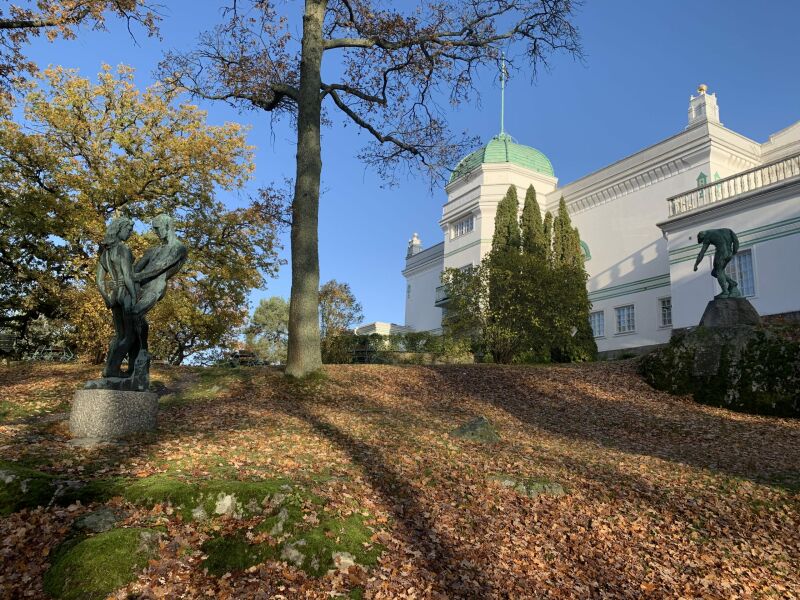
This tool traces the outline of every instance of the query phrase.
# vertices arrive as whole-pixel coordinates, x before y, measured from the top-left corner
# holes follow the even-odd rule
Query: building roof
[[[491,139],[488,144],[469,154],[458,163],[451,175],[449,183],[469,173],[482,164],[491,163],[511,163],[550,176],[554,176],[553,168],[549,159],[541,152],[531,147],[516,143],[510,135],[501,133]]]

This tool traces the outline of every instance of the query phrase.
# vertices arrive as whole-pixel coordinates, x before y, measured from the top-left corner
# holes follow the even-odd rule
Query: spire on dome
[[[502,57],[500,73],[501,91],[501,100],[500,131],[500,135],[503,135],[505,133],[504,128],[504,115],[505,93],[505,82],[507,78],[508,74],[506,67],[505,60],[505,54],[503,51]]]

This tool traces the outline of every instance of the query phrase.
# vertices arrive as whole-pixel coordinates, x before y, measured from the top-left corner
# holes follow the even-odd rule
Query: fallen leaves
[[[800,597],[800,472],[800,422],[731,413],[654,391],[640,380],[630,362],[573,366],[507,367],[487,365],[440,367],[331,366],[325,381],[306,385],[289,383],[276,370],[252,368],[226,372],[226,384],[162,408],[158,435],[109,449],[73,449],[58,428],[42,431],[35,419],[0,424],[0,450],[4,459],[37,459],[45,470],[66,478],[146,477],[167,471],[188,479],[284,477],[301,482],[324,500],[323,514],[367,513],[372,539],[385,549],[377,565],[366,570],[354,565],[316,579],[281,561],[270,561],[217,579],[203,572],[201,545],[214,534],[250,533],[255,522],[219,516],[204,522],[186,522],[167,504],[147,509],[126,505],[125,527],[161,525],[166,531],[158,555],[134,583],[118,592],[118,598],[137,593],[141,598],[329,598],[359,587],[369,598],[762,597]],[[72,511],[56,507],[20,512],[0,520],[0,591],[9,597],[42,597],[41,580],[49,555],[87,507],[75,504]],[[64,404],[88,369],[72,365],[57,365],[55,374],[34,366],[0,371],[3,398],[10,402],[47,389],[50,411]],[[491,446],[450,438],[448,432],[480,415],[489,417],[502,439]],[[498,474],[563,485],[567,495],[529,497],[514,488],[489,483]],[[202,370],[159,368],[156,376],[168,385],[191,390]],[[313,527],[317,514],[307,510],[304,523]],[[107,504],[125,504],[120,497]]]

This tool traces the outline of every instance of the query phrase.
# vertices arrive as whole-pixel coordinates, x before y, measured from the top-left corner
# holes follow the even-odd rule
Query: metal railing
[[[447,290],[447,286],[442,285],[437,287],[435,291],[435,306],[440,306],[447,303],[449,300],[449,295]]]
[[[800,176],[800,153],[795,155],[724,178],[667,199],[669,206],[669,216],[673,217],[705,206],[729,199],[735,196],[774,184],[791,178]]]

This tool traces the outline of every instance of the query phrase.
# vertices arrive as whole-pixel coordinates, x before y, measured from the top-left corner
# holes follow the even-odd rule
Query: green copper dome
[[[550,176],[555,176],[550,160],[541,152],[531,147],[516,143],[510,135],[502,133],[491,139],[487,145],[469,154],[459,162],[451,175],[449,183],[469,173],[482,164],[491,163],[511,163]]]

